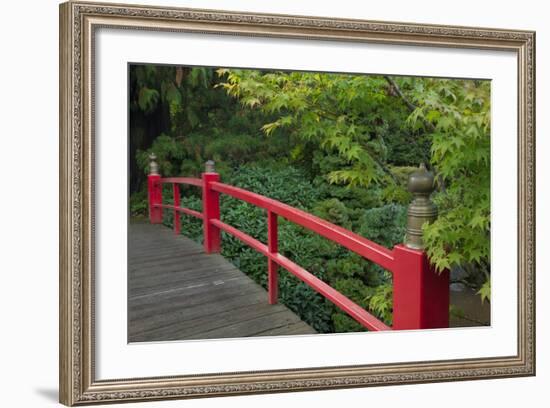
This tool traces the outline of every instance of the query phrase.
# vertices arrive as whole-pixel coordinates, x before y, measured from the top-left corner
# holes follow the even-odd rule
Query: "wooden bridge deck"
[[[128,342],[223,338],[278,335],[312,334],[314,330],[283,305],[268,305],[267,292],[219,254],[205,254],[201,245],[181,235],[175,236],[171,230],[161,225],[145,223],[129,223],[128,274]]]

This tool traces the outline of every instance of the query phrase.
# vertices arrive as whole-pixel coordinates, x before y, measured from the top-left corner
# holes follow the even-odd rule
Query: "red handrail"
[[[212,220],[213,224],[222,230],[234,236],[288,271],[346,312],[353,318],[365,327],[375,331],[390,330],[391,328],[366,311],[361,307],[342,294],[331,287],[323,281],[278,252],[271,252],[267,245],[245,233],[233,227],[218,220]]]
[[[171,209],[174,211],[174,231],[176,235],[180,234],[181,226],[181,222],[178,213],[183,213],[200,219],[204,218],[201,212],[180,206],[180,194],[179,185],[184,184],[202,187],[203,183],[202,179],[185,177],[171,177],[169,178],[160,178],[158,182],[166,184],[172,184],[173,188],[173,195],[174,205],[167,205],[159,203],[153,205],[153,207]]]
[[[162,209],[172,209],[174,216],[174,232],[180,234],[180,223],[179,214],[183,213],[203,220],[205,253],[220,252],[221,230],[233,236],[268,258],[268,299],[270,304],[277,304],[278,266],[282,267],[315,290],[369,330],[379,331],[392,329],[348,298],[309,272],[278,252],[277,218],[280,216],[336,243],[379,265],[393,274],[393,329],[407,329],[448,327],[448,272],[438,275],[431,268],[424,252],[397,245],[391,250],[373,242],[359,235],[306,212],[265,196],[219,182],[219,174],[212,172],[202,173],[202,178],[176,177],[162,178],[157,174],[150,174],[148,183],[150,216],[151,223],[162,223]],[[220,221],[219,193],[224,194],[267,210],[268,242],[264,243],[230,225]],[[203,211],[201,212],[180,206],[179,184],[193,185],[202,188]],[[161,187],[163,183],[173,184],[174,205],[162,204]]]
[[[203,182],[200,178],[180,177],[172,177],[168,178],[161,178],[159,182],[163,183],[184,184],[198,186],[198,187],[202,187],[203,186]]]
[[[347,248],[356,253],[378,264],[386,269],[391,269],[394,261],[392,251],[350,231],[306,212],[290,206],[281,202],[243,189],[218,182],[215,182],[211,184],[213,190],[226,194],[279,215],[290,221],[295,223]]]

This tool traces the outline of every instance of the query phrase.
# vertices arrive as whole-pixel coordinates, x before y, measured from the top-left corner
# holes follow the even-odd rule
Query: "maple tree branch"
[[[411,112],[418,108],[417,106],[407,99],[407,98],[403,93],[400,88],[394,80],[390,77],[386,75],[384,78],[389,84],[395,92],[406,105]],[[433,132],[436,130],[434,125],[430,122],[423,118],[423,124],[427,127],[429,131]]]

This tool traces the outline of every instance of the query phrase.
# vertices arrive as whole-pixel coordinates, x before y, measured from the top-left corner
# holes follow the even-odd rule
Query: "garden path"
[[[301,320],[283,304],[269,305],[265,290],[219,254],[205,254],[202,246],[182,235],[175,236],[171,230],[161,225],[131,222],[129,226],[128,243],[128,341],[133,342],[223,338],[280,335],[315,334],[315,330]]]

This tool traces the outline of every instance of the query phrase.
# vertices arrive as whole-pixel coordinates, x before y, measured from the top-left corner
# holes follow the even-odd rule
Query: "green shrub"
[[[130,217],[145,217],[148,213],[147,194],[146,190],[143,189],[135,193],[130,196],[129,204],[130,208]]]
[[[406,207],[398,204],[388,204],[381,207],[365,210],[360,220],[360,227],[358,233],[371,240],[379,244],[390,248],[403,241],[405,235],[407,212]]]
[[[324,200],[317,203],[313,209],[313,214],[319,217],[329,221],[344,228],[351,229],[351,221],[349,216],[349,212],[344,203],[336,198],[332,198],[330,199]]]

